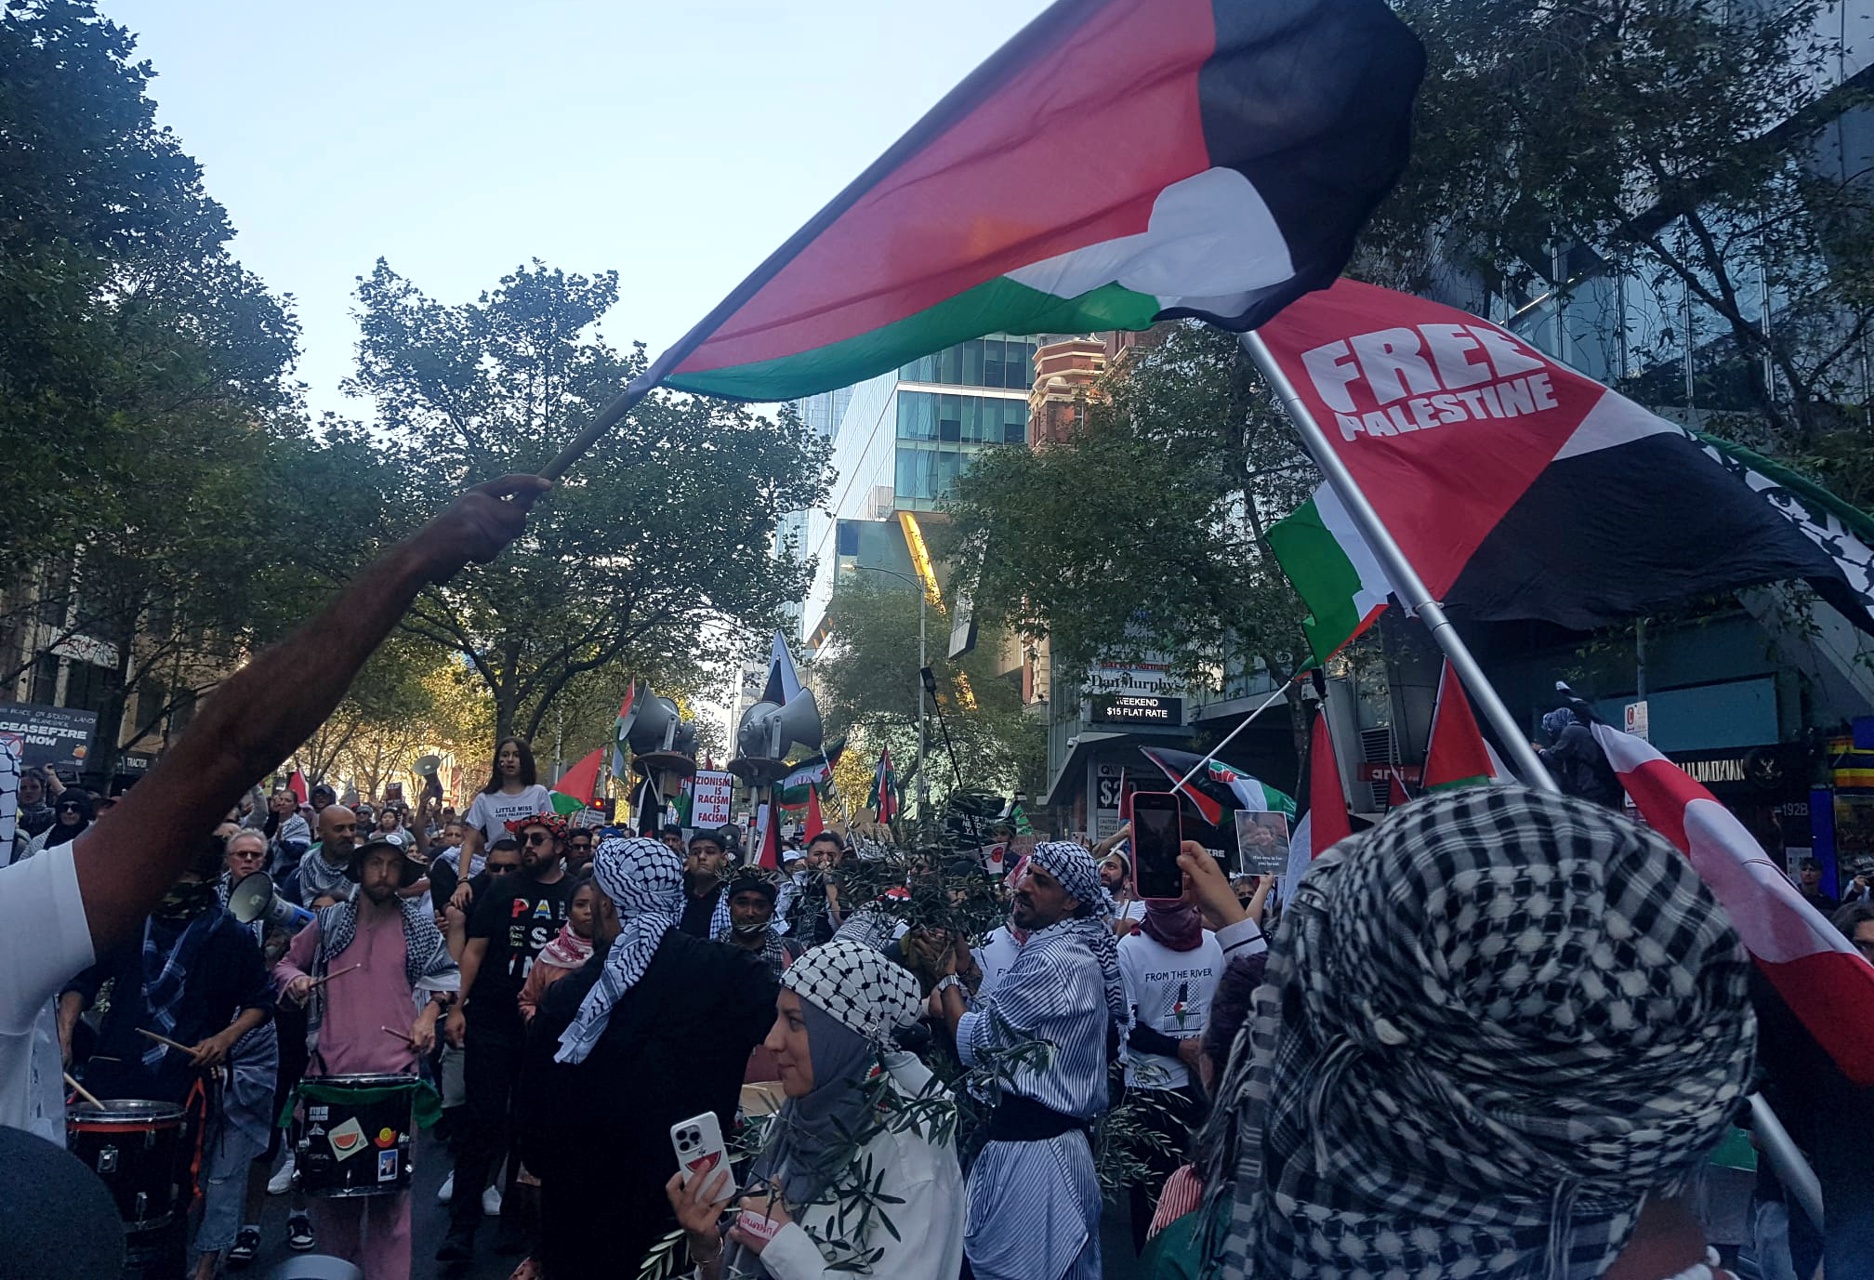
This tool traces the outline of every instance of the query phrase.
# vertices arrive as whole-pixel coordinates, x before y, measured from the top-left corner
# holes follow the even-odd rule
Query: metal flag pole
[[[1395,591],[1409,610],[1417,614],[1450,662],[1464,688],[1475,698],[1530,786],[1555,792],[1560,790],[1454,628],[1388,530],[1294,386],[1259,335],[1252,331],[1241,336],[1241,343],[1277,395],[1367,543],[1377,557]]]
[[[1289,682],[1280,685],[1240,723],[1227,735],[1206,753],[1172,789],[1174,793],[1182,791],[1194,776],[1201,770],[1226,746],[1264,711],[1287,693]]]
[[[1346,465],[1258,333],[1242,334],[1241,343],[1274,389],[1385,572],[1396,594],[1420,617],[1452,665],[1462,685],[1479,704],[1531,785],[1559,793],[1559,786],[1541,762],[1459,636],[1373,508]],[[1822,1209],[1819,1185],[1811,1168],[1761,1095],[1750,1097],[1757,1140],[1786,1186],[1820,1231]]]

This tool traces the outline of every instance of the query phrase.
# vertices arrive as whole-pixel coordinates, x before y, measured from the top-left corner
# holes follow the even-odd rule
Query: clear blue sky
[[[615,345],[642,338],[654,351],[676,338],[977,63],[1046,6],[1046,0],[809,0],[790,6],[767,0],[450,0],[331,0],[291,4],[230,0],[102,0],[102,11],[138,35],[140,55],[153,61],[159,120],[174,128],[238,230],[233,251],[275,290],[292,294],[304,329],[300,369],[310,408],[368,418],[369,407],[338,392],[354,360],[353,287],[379,255],[437,299],[464,302],[530,257],[573,271],[619,270],[622,298],[603,328]]]

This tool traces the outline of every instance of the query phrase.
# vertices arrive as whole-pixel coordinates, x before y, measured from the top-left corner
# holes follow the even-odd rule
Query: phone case
[[[1182,873],[1176,866],[1182,835],[1182,826],[1176,802],[1167,793],[1163,798],[1172,802],[1162,806],[1150,805],[1154,810],[1170,814],[1170,828],[1161,847],[1149,834],[1144,818],[1147,805],[1142,805],[1143,794],[1134,795],[1133,834],[1132,839],[1133,889],[1142,899],[1171,900],[1180,896],[1183,888]],[[1151,799],[1156,800],[1161,797],[1155,792]]]
[[[700,1175],[708,1176],[720,1168],[728,1179],[721,1193],[731,1197],[737,1189],[718,1121],[714,1113],[708,1112],[671,1126],[671,1138],[677,1161],[685,1183]]]

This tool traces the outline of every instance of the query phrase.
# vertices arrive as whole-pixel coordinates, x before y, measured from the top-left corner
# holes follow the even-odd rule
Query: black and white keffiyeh
[[[924,1002],[918,982],[908,970],[887,958],[880,950],[859,941],[837,938],[804,952],[781,976],[781,986],[816,1006],[845,1027],[881,1047],[894,1045],[896,1029],[916,1022]]]
[[[611,838],[599,843],[592,862],[594,879],[616,907],[623,929],[606,954],[602,973],[582,1002],[578,1014],[560,1037],[556,1061],[572,1063],[582,1062],[605,1029],[617,1001],[639,981],[666,934],[677,926],[684,908],[683,864],[679,856],[662,842],[643,837]]]
[[[1219,1093],[1236,1141],[1219,1143],[1207,1181],[1225,1212],[1212,1215],[1206,1275],[1277,1280],[1333,1274],[1351,1280],[1397,1275],[1585,1280],[1602,1275],[1628,1239],[1647,1194],[1677,1191],[1722,1135],[1751,1075],[1755,1029],[1747,997],[1747,960],[1725,914],[1684,857],[1658,836],[1593,803],[1517,787],[1482,787],[1423,798],[1320,856],[1297,889]]]
[[[1090,851],[1075,842],[1039,842],[1026,861],[1029,866],[1039,866],[1053,876],[1069,894],[1091,908],[1091,913],[1061,923],[1086,943],[1101,967],[1107,1005],[1116,1025],[1124,1026],[1129,1015],[1117,959],[1117,940],[1113,930],[1113,901],[1099,878],[1098,865]]]
[[[446,938],[435,923],[433,912],[425,908],[421,899],[397,899],[405,947],[405,977],[413,991],[445,992],[459,990],[460,978],[457,963],[448,948]],[[319,940],[313,958],[312,978],[321,979],[329,975],[356,935],[361,896],[322,908],[317,914]],[[326,983],[318,982],[312,988],[307,1007],[308,1028],[306,1037],[308,1050],[316,1052],[326,1007]]]
[[[879,1124],[881,1099],[871,1087],[885,1071],[885,1055],[893,1049],[897,1030],[916,1022],[924,1002],[916,978],[881,952],[859,941],[836,939],[805,952],[781,977],[782,986],[798,995],[811,1058],[813,1087],[805,1096],[789,1098],[773,1119],[750,1173],[751,1185],[779,1182],[790,1206],[809,1205],[852,1179],[861,1148]]]

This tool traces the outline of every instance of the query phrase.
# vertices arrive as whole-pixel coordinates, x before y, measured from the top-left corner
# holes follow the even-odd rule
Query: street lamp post
[[[916,589],[919,602],[919,672],[916,679],[918,698],[918,753],[917,786],[920,819],[928,815],[928,794],[926,748],[926,693],[921,671],[927,666],[927,613],[928,595],[921,582],[901,572],[873,566],[853,565],[853,569],[885,574],[906,582]]]

